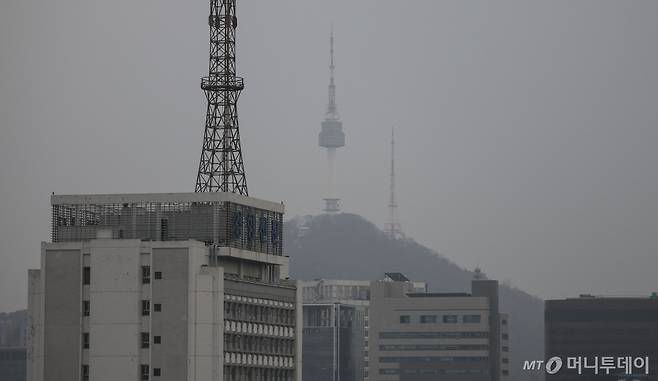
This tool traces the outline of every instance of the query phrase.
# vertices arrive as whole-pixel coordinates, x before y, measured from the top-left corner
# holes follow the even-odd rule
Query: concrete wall
[[[42,267],[46,275],[41,278],[44,283],[44,337],[43,341],[44,355],[43,381],[80,380],[81,334],[81,316],[82,268],[81,245],[77,245],[77,248],[67,248],[49,247],[42,255]]]
[[[90,346],[88,351],[89,359],[90,379],[95,381],[134,380],[139,379],[140,363],[140,354],[139,347],[141,327],[141,295],[140,291],[141,281],[141,273],[139,249],[140,241],[128,240],[101,240],[90,242],[90,251],[91,283],[89,287],[89,299],[91,303],[89,322]]]
[[[28,270],[28,315],[26,364],[27,362],[26,377],[27,381],[43,381],[43,368],[43,304],[44,300],[43,295],[43,284],[41,280],[41,270]]]
[[[171,381],[185,379],[187,375],[188,329],[188,307],[189,263],[187,248],[163,248],[153,247],[152,252],[152,277],[151,284],[152,291],[151,308],[151,336],[157,335],[162,337],[162,344],[151,344],[151,374],[155,368],[159,368],[161,372],[160,380]],[[162,279],[154,279],[155,272],[162,272]],[[160,304],[162,309],[160,312],[154,310],[154,306]]]

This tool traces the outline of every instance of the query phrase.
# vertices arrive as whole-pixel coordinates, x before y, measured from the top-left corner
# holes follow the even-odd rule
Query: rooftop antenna
[[[196,184],[195,192],[230,192],[248,196],[240,139],[237,108],[237,101],[244,86],[243,78],[236,76],[236,42],[235,35],[237,26],[236,7],[236,0],[210,0],[210,13],[208,19],[210,29],[209,74],[201,79],[201,86],[207,98],[207,109],[204,136]]]

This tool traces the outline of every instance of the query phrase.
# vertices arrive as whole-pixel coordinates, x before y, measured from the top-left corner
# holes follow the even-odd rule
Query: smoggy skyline
[[[387,218],[390,128],[396,126],[397,195],[403,232],[467,269],[479,266],[489,275],[545,299],[586,293],[624,295],[658,292],[655,271],[658,266],[658,103],[657,3],[652,1],[458,1],[415,0],[404,4],[393,0],[338,1],[238,1],[238,73],[245,78],[245,88],[238,103],[243,151],[250,196],[286,203],[286,216],[321,213],[326,179],[325,151],[317,146],[317,135],[326,109],[329,59],[328,41],[331,22],[335,33],[337,102],[348,144],[337,153],[336,193],[345,212],[360,214],[382,227]],[[49,194],[193,192],[201,146],[206,103],[198,83],[208,73],[207,1],[182,2],[145,0],[138,2],[7,0],[0,8],[0,312],[25,308],[27,300],[27,269],[39,267],[40,242],[49,240]]]

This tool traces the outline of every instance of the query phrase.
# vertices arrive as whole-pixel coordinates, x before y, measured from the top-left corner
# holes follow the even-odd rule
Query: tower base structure
[[[324,212],[331,213],[336,213],[340,212],[340,208],[339,203],[340,199],[338,198],[324,198],[325,204]]]

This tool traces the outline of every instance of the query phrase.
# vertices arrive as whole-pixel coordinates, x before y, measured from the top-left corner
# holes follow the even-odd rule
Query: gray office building
[[[283,205],[231,193],[203,193],[52,196],[52,242],[41,244],[41,269],[29,270],[27,381],[127,381],[131,380],[178,381],[301,381],[301,330],[298,326],[302,319],[301,290],[294,281],[288,280],[288,258],[282,253],[282,229]]]
[[[363,308],[356,306],[339,303],[331,303],[329,304],[304,304],[303,312],[303,379],[318,381],[353,381],[362,380],[363,354]]]
[[[498,381],[509,376],[509,347],[508,318],[498,310],[498,281],[480,278],[472,280],[472,293],[442,293],[416,292],[411,282],[401,274],[388,274],[385,280],[372,282],[370,288],[369,337],[369,378],[380,381],[433,381],[438,379],[448,381]]]
[[[545,344],[546,358],[560,357],[563,365],[557,373],[547,375],[547,381],[658,381],[658,295],[642,297],[601,297],[589,295],[581,295],[580,297],[545,301]]]
[[[0,381],[26,381],[26,347],[0,347]]]

